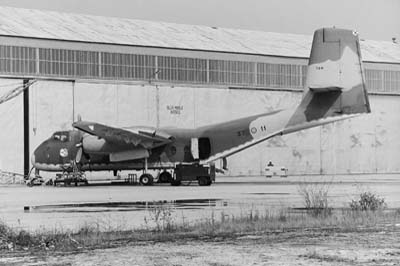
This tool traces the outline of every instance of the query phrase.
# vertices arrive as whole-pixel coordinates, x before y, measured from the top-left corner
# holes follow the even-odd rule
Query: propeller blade
[[[75,160],[76,163],[80,163],[82,158],[83,150],[81,146],[77,151],[76,155]]]

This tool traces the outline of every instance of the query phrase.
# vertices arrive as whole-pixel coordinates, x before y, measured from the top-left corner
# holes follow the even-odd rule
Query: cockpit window
[[[54,132],[53,139],[56,140],[63,142],[67,142],[69,140],[69,136],[68,132],[56,132],[55,134]]]

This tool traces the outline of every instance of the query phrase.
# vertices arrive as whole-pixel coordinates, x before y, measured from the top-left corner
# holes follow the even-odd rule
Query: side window
[[[62,133],[58,132],[60,133],[56,133],[53,135],[53,139],[59,141],[64,142],[68,142],[69,140],[69,134],[67,133]]]

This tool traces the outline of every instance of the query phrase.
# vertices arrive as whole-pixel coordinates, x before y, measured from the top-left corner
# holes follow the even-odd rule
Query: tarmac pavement
[[[251,210],[279,209],[288,207],[295,208],[304,206],[299,190],[300,186],[305,183],[317,186],[328,186],[330,205],[336,208],[348,207],[348,203],[362,191],[371,191],[384,198],[389,208],[400,208],[400,175],[358,175],[336,176],[300,176],[284,178],[276,177],[270,178],[262,177],[217,177],[217,182],[209,187],[200,187],[196,184],[185,186],[175,187],[167,185],[158,185],[149,187],[139,186],[94,186],[62,187],[40,186],[36,187],[16,186],[0,186],[0,219],[8,225],[31,231],[44,230],[75,230],[84,225],[96,226],[102,230],[121,229],[134,229],[148,226],[152,219],[152,214],[153,207],[162,205],[169,209],[176,222],[183,221],[194,221],[210,217],[211,213],[222,212],[226,214],[240,215]]]

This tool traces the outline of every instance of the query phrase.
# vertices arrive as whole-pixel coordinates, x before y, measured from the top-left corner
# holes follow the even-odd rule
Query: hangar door
[[[23,106],[23,94],[21,94],[16,97],[0,105],[0,123],[1,127],[0,134],[0,171],[23,173],[24,151],[24,146],[23,123],[24,119]],[[0,79],[0,97],[19,86],[23,84],[23,80],[11,79]]]

